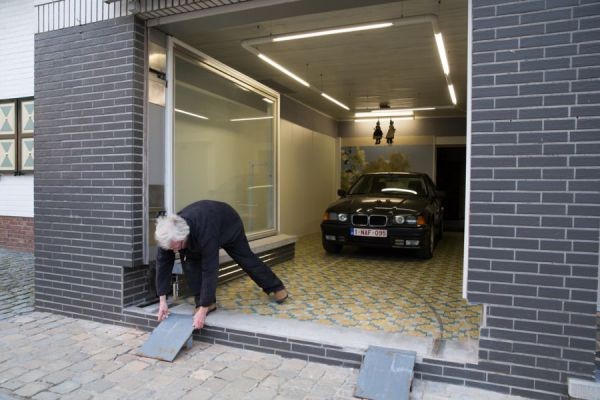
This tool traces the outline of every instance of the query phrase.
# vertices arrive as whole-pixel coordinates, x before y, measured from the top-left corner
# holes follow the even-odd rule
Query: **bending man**
[[[175,250],[179,252],[181,263],[190,288],[194,292],[196,309],[193,320],[194,328],[201,329],[204,325],[207,313],[216,310],[216,292],[219,263],[219,249],[223,248],[264,292],[268,294],[274,293],[274,298],[279,304],[287,300],[288,294],[281,280],[250,249],[241,218],[235,210],[226,203],[208,200],[202,200],[189,205],[178,213],[158,218],[155,235],[159,246],[156,261],[157,268],[156,279],[156,286],[160,301],[158,316],[159,321],[164,320],[168,314],[166,295],[169,289],[175,257]]]

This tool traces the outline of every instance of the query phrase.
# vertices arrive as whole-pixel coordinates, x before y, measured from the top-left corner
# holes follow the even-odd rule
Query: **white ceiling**
[[[377,109],[382,102],[393,108],[418,107],[447,107],[433,111],[420,112],[422,116],[464,115],[466,106],[467,30],[467,0],[412,0],[400,1],[378,0],[302,0],[285,2],[276,6],[261,7],[260,12],[176,21],[161,25],[160,29],[195,47],[214,58],[267,85],[339,120],[350,119],[356,111]],[[339,26],[389,20],[426,14],[437,14],[449,61],[451,79],[454,84],[458,100],[457,107],[452,106],[430,23],[404,26],[258,45],[258,50],[273,59],[323,91],[349,106],[351,110],[347,111],[330,102],[272,67],[241,47],[241,42],[248,39]]]

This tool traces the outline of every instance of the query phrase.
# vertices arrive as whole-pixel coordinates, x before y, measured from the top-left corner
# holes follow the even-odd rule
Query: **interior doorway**
[[[465,207],[465,179],[466,149],[463,145],[459,147],[436,147],[436,184],[439,190],[445,193],[443,204],[444,204],[444,213],[445,229],[449,231],[464,231]]]

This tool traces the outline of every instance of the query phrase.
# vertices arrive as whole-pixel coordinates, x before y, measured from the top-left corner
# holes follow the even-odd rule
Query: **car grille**
[[[355,225],[360,226],[364,226],[368,225],[368,216],[366,215],[352,215],[352,224]]]
[[[369,218],[369,225],[372,226],[386,226],[387,222],[387,218],[386,216],[376,215],[371,215]]]
[[[357,214],[352,216],[351,220],[353,225],[358,226],[366,226],[381,227],[387,225],[387,216],[381,215],[372,215],[368,216],[368,215]]]

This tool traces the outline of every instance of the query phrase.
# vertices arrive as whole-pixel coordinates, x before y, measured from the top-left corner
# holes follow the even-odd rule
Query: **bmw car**
[[[340,253],[345,245],[388,248],[409,249],[415,250],[419,258],[428,259],[432,257],[436,242],[441,239],[443,232],[443,220],[442,193],[436,190],[435,185],[427,174],[407,172],[380,172],[365,174],[359,177],[346,193],[343,189],[338,190],[339,199],[329,206],[324,214],[321,226],[323,247],[329,253]]]

